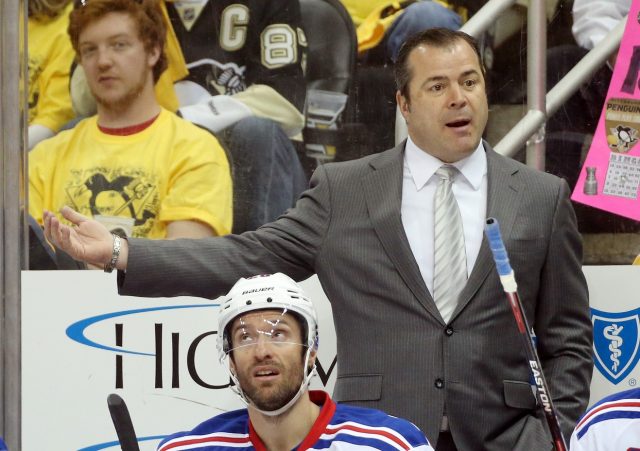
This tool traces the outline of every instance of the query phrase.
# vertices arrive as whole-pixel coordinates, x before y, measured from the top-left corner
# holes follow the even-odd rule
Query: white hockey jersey
[[[591,407],[578,423],[571,437],[570,451],[640,451],[640,387],[629,390],[607,396]]]

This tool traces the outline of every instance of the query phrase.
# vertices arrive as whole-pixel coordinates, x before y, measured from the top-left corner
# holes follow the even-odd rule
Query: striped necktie
[[[448,323],[458,303],[458,297],[467,280],[467,269],[463,227],[459,208],[452,190],[453,179],[459,171],[454,167],[449,165],[443,165],[435,172],[440,178],[434,201],[434,232],[434,300],[444,320]]]

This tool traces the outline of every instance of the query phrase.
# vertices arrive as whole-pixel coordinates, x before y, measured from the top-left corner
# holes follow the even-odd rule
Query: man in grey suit
[[[119,248],[114,238],[99,225],[65,207],[61,214],[76,227],[64,226],[52,213],[46,213],[45,232],[51,241],[77,258],[119,270],[118,283],[120,294],[147,296],[193,295],[214,298],[228,290],[239,277],[280,271],[299,281],[316,273],[332,305],[337,336],[338,373],[334,394],[336,401],[377,408],[414,421],[441,450],[546,450],[553,446],[536,407],[524,351],[482,230],[487,215],[498,219],[528,318],[537,333],[537,348],[564,433],[568,436],[587,404],[592,367],[591,353],[592,335],[586,283],[581,268],[581,244],[566,182],[498,155],[480,138],[488,118],[484,73],[475,41],[464,33],[434,28],[409,39],[400,53],[397,65],[398,103],[408,125],[409,139],[393,149],[358,160],[320,166],[312,178],[311,185],[288,214],[254,232],[204,240],[152,241],[130,239]],[[434,276],[434,199],[440,166],[455,166],[453,188],[463,225],[468,280],[448,306],[437,305],[432,295]]]

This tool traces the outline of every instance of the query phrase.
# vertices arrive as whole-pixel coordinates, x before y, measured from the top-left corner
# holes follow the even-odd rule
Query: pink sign
[[[633,219],[640,220],[640,203],[639,199],[640,179],[640,93],[640,0],[633,0],[607,95],[592,143],[572,195],[572,200]]]

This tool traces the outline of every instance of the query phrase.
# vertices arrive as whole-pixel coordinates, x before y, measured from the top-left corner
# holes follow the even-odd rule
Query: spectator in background
[[[610,56],[606,64],[594,73],[593,77],[578,90],[546,123],[546,138],[547,142],[546,167],[548,171],[566,179],[571,187],[575,187],[583,161],[596,128],[608,90],[617,52]],[[628,14],[632,0],[575,0],[573,4],[573,20],[572,33],[578,45],[565,45],[548,49],[547,88],[551,89],[595,46]],[[576,210],[581,233],[607,232],[634,232],[638,230],[637,222],[589,207],[577,205]]]
[[[307,187],[307,178],[297,153],[296,145],[290,138],[298,137],[304,124],[303,109],[306,91],[303,68],[306,51],[306,41],[301,25],[300,8],[297,0],[235,0],[183,2],[167,2],[161,0],[160,5],[169,23],[168,29],[171,52],[169,68],[174,80],[182,78],[175,86],[181,116],[215,133],[228,152],[232,164],[234,187],[234,232],[252,230],[278,216],[293,205],[298,196]],[[79,82],[73,102],[90,105]]]
[[[162,15],[154,0],[91,0],[71,12],[69,31],[78,60],[84,69],[89,86],[97,101],[97,115],[82,121],[74,127],[38,145],[29,155],[29,212],[41,223],[43,209],[57,210],[69,203],[90,216],[95,217],[111,230],[116,229],[129,236],[149,238],[192,238],[226,234],[230,232],[232,219],[230,170],[223,150],[212,135],[159,106],[154,93],[154,83],[167,65],[163,49],[166,32]]]
[[[379,0],[364,2],[360,0],[341,0],[345,6],[357,28],[358,50],[362,54],[375,48],[380,48],[376,51],[382,54],[382,62],[395,62],[401,45],[409,36],[428,28],[441,27],[456,30],[462,25],[463,19],[459,13],[466,15],[466,9],[441,0],[423,0],[413,1],[409,0],[399,1]]]
[[[591,407],[579,421],[571,437],[570,446],[570,451],[632,451],[640,449],[640,388],[634,388],[606,396]]]
[[[629,12],[631,5],[631,0],[574,0],[573,5],[573,17],[574,21],[572,29],[573,34],[579,46],[584,49],[590,50],[596,46]],[[614,67],[616,54],[612,54],[609,63],[610,68]]]
[[[74,117],[69,94],[69,72],[72,65],[74,53],[67,33],[68,17],[72,4],[70,0],[30,0],[26,3],[28,7],[28,56],[29,102],[28,148],[31,149],[39,142],[54,135],[60,128]]]
[[[198,2],[165,2],[170,22],[180,44],[190,75],[176,86],[181,103],[180,115],[213,131],[227,148],[233,164],[235,232],[251,230],[276,218],[294,204],[299,195],[307,186],[307,179],[296,151],[296,146],[289,138],[298,135],[304,125],[303,109],[306,91],[303,68],[306,51],[306,40],[301,25],[299,0],[218,0]]]
[[[584,84],[547,122],[546,129],[550,146],[547,153],[547,167],[552,173],[566,178],[571,186],[575,186],[580,170],[583,147],[587,146],[596,128],[607,92],[616,55],[612,54],[607,64],[599,69],[588,83]],[[578,45],[565,45],[549,49],[548,55],[547,88],[552,88],[596,45],[608,34],[629,11],[631,0],[575,0],[573,4],[573,35]]]
[[[178,433],[165,438],[158,447],[158,451],[181,450],[211,451],[232,449],[247,450],[308,450],[409,450],[434,451],[423,433],[411,423],[376,410],[337,404],[324,391],[309,391],[308,386],[314,372],[318,345],[318,318],[312,303],[298,285],[283,273],[239,279],[221,304],[218,319],[217,347],[220,361],[227,370],[234,383],[232,387],[248,408],[220,414],[202,423],[192,430]]]

